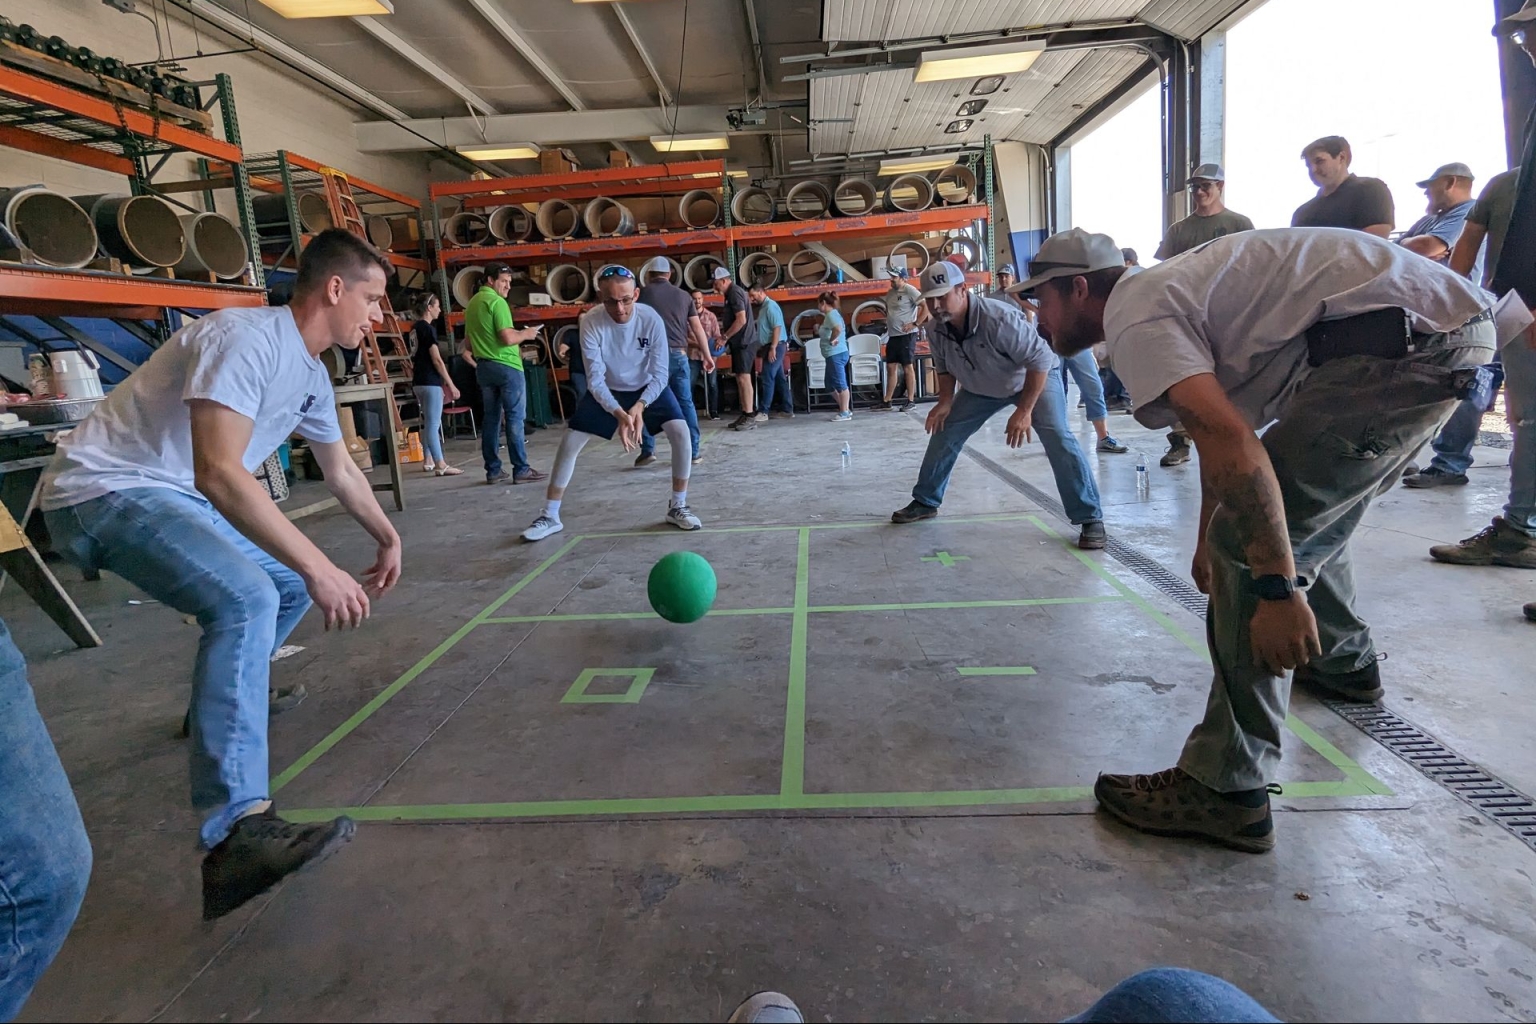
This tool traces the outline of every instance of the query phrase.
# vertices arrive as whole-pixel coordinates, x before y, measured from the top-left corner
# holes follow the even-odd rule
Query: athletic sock
[[[555,521],[559,522],[559,512],[562,501],[558,499],[546,500],[544,514]]]
[[[686,504],[687,491],[676,491],[672,492],[671,507],[679,507]]]

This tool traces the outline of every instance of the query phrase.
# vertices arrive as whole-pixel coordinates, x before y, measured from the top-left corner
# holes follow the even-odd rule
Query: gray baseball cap
[[[1222,166],[1218,163],[1203,163],[1195,168],[1189,176],[1189,181],[1202,180],[1224,182],[1225,178]]]
[[[1086,232],[1083,228],[1073,228],[1053,235],[1046,240],[1027,266],[1030,278],[1007,288],[1008,293],[1031,292],[1040,284],[1057,278],[1078,276],[1100,270],[1123,267],[1125,262],[1121,249],[1108,234]]]
[[[1426,188],[1435,181],[1442,177],[1451,176],[1465,178],[1472,181],[1475,177],[1468,165],[1462,162],[1452,162],[1439,167],[1427,178],[1416,183],[1417,187],[1422,189]],[[1533,8],[1533,13],[1536,13],[1536,8]]]

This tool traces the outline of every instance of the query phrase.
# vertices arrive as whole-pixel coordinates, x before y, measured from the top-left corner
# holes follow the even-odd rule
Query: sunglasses
[[[1218,183],[1210,181],[1192,182],[1188,187],[1190,192],[1213,191],[1217,188]]]
[[[603,269],[596,279],[600,282],[616,277],[619,277],[631,280],[635,280],[635,275],[632,271],[625,267],[616,265],[612,265]]]

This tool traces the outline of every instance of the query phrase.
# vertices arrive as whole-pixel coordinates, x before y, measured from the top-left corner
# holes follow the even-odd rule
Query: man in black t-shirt
[[[754,366],[758,349],[758,337],[750,300],[746,290],[735,283],[729,270],[722,266],[715,269],[713,276],[714,290],[723,295],[725,304],[720,319],[729,350],[740,403],[741,414],[729,427],[738,431],[756,429],[756,410],[753,380]]]
[[[1380,179],[1356,176],[1348,170],[1353,156],[1348,141],[1337,135],[1316,140],[1304,148],[1301,155],[1313,183],[1319,187],[1318,195],[1297,209],[1293,215],[1291,227],[1334,227],[1360,230],[1386,238],[1394,228],[1395,214],[1392,196],[1386,184]]]

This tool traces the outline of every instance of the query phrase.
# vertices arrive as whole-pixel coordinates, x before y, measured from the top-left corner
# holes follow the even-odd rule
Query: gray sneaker
[[[278,819],[274,806],[264,812],[239,819],[228,836],[207,854],[202,865],[203,897],[203,920],[211,920],[224,916],[305,866],[322,860],[348,841],[355,832],[355,822],[344,816],[322,823],[303,825]]]
[[[786,996],[776,992],[766,991],[754,994],[740,1004],[728,1020],[728,1024],[804,1024],[805,1018],[796,1004]]]
[[[1277,787],[1224,795],[1203,785],[1176,766],[1150,775],[1100,774],[1093,790],[1100,807],[1128,826],[1151,835],[1200,838],[1248,853],[1264,853],[1274,848],[1275,838],[1268,793],[1280,791]]]
[[[1444,472],[1432,466],[1416,474],[1404,477],[1402,481],[1404,487],[1416,489],[1424,489],[1441,487],[1462,486],[1469,483],[1469,479],[1465,474]]]
[[[1107,542],[1106,530],[1103,521],[1083,523],[1077,545],[1082,550],[1096,550],[1104,548]]]
[[[1189,462],[1192,453],[1190,444],[1176,442],[1171,444],[1168,450],[1161,458],[1159,464],[1163,467],[1171,467]]]
[[[1536,538],[1517,530],[1500,517],[1495,517],[1491,525],[1479,533],[1455,544],[1437,545],[1430,548],[1431,557],[1442,563],[1481,566],[1497,566],[1536,569]]]

